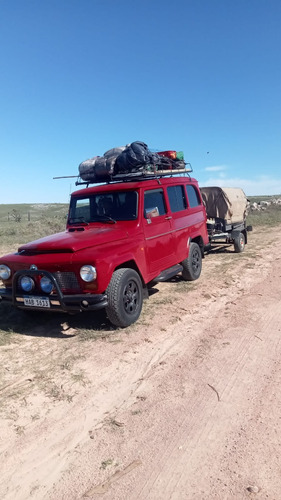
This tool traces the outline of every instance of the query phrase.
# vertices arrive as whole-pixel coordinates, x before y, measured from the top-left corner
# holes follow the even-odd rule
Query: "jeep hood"
[[[129,236],[126,231],[115,226],[110,225],[110,227],[85,227],[77,226],[65,231],[48,236],[20,246],[18,250],[20,252],[44,253],[69,252],[74,252],[88,248],[113,242],[119,240],[125,239]]]

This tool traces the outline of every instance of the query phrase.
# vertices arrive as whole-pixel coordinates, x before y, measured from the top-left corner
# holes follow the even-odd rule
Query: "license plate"
[[[48,308],[50,307],[50,303],[49,298],[45,297],[24,297],[24,305],[27,306],[33,307]]]

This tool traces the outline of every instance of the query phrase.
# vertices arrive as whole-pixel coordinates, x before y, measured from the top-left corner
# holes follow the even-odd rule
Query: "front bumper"
[[[69,312],[79,312],[89,310],[98,310],[104,308],[108,305],[107,294],[93,294],[89,293],[79,294],[63,294],[57,281],[53,274],[47,271],[39,270],[22,270],[15,273],[13,280],[12,289],[0,288],[0,300],[8,301],[20,309]],[[25,292],[19,291],[17,286],[18,278],[22,275],[35,276],[46,276],[53,282],[53,293],[49,294],[45,294],[41,291],[39,292],[33,292],[29,294]],[[35,301],[39,303],[41,298],[49,298],[49,307],[45,307],[27,305],[23,302],[27,298],[40,299]]]

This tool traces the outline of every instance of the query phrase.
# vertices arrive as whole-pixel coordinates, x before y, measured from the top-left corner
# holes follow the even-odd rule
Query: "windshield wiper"
[[[109,216],[105,214],[101,215],[95,215],[91,220],[91,222],[95,222],[100,221],[107,222],[115,224],[116,222],[116,220]]]
[[[69,224],[73,225],[76,224],[82,224],[89,225],[89,224],[85,219],[84,217],[76,217],[74,218],[70,218],[69,220]]]

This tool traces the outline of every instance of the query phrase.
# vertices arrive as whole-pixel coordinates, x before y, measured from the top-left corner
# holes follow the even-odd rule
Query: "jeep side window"
[[[186,185],[187,195],[188,195],[189,207],[192,208],[201,205],[201,201],[198,193],[196,189],[193,185]]]
[[[184,190],[184,186],[180,185],[176,186],[169,186],[167,189],[170,207],[172,212],[176,212],[181,211],[187,208],[187,205],[186,198]]]
[[[163,190],[161,189],[156,189],[154,190],[146,191],[144,194],[144,215],[146,218],[150,218],[166,214],[166,208],[165,206]]]

